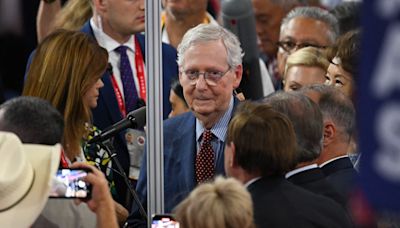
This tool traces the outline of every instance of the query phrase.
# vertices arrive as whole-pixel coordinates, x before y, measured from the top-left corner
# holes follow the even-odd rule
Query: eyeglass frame
[[[320,49],[324,49],[328,47],[329,46],[321,46],[316,44],[304,43],[296,43],[292,41],[280,41],[276,42],[276,45],[287,53],[291,54],[292,53],[297,50],[301,49],[302,48],[308,47],[312,47]],[[285,44],[290,44],[294,45],[293,48],[289,49],[285,48]]]
[[[194,70],[183,70],[183,68],[179,71],[183,74],[187,76],[186,77],[188,80],[190,85],[192,85],[192,86],[197,84],[201,74],[203,77],[208,86],[215,86],[217,85],[219,80],[225,76],[228,72],[232,70],[232,68],[230,65],[227,70],[225,72],[217,71],[206,71],[202,72]],[[216,79],[212,80],[213,79],[209,79],[209,74],[211,73],[218,73],[219,75]],[[191,75],[190,77],[187,73],[188,71],[192,71],[195,72],[195,77],[194,79],[190,79]],[[211,80],[211,84],[210,82]]]

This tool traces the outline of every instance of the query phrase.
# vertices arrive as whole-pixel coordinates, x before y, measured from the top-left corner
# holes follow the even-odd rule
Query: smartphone
[[[72,198],[87,199],[91,198],[91,185],[87,183],[82,179],[87,176],[90,171],[89,169],[59,169],[56,175],[53,179],[53,181],[50,193],[50,198],[61,198],[70,199]]]
[[[179,228],[179,222],[177,222],[173,216],[174,215],[166,214],[154,214],[152,217],[152,228]]]

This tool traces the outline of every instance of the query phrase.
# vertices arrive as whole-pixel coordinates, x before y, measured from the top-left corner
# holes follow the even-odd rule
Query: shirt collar
[[[310,165],[309,165],[299,168],[293,170],[287,173],[286,172],[285,178],[287,179],[292,176],[298,173],[308,170],[315,168],[318,168],[318,165],[316,164],[312,164]]]
[[[321,167],[321,168],[329,163],[330,163],[334,161],[342,158],[349,157],[348,155],[344,155],[342,156],[336,157],[325,162],[318,166],[320,167]]]
[[[94,18],[91,18],[90,23],[91,26],[93,30],[94,35],[99,45],[107,50],[109,53],[113,51],[117,48],[122,45],[126,46],[133,52],[135,52],[134,37],[132,34],[130,38],[126,43],[122,44],[121,44],[116,41],[108,35],[100,28],[94,23]]]
[[[262,176],[258,177],[257,177],[250,180],[244,184],[244,187],[247,188],[253,183],[262,178],[260,177]]]
[[[222,117],[218,121],[210,130],[220,141],[225,142],[225,139],[229,122],[231,118],[233,110],[234,104],[234,100],[233,96],[232,96],[227,110]],[[196,118],[196,139],[198,143],[199,141],[201,136],[205,129],[201,122],[201,121]]]

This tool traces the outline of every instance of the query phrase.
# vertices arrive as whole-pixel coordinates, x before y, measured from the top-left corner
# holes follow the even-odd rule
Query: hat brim
[[[59,165],[61,148],[59,144],[51,146],[28,144],[23,144],[24,153],[34,169],[35,175],[35,179],[31,189],[23,199],[18,204],[6,211],[0,213],[0,220],[3,227],[30,227],[41,213],[48,199],[53,176],[55,175]]]

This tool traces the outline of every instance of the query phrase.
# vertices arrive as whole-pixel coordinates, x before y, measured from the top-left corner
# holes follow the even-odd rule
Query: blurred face
[[[99,89],[103,87],[104,85],[101,79],[98,79],[95,84],[92,85],[89,89],[84,95],[83,99],[83,103],[87,106],[91,108],[93,108],[97,107],[97,101],[99,94]]]
[[[289,68],[286,74],[284,82],[284,91],[292,91],[297,90],[306,85],[315,84],[323,84],[325,81],[325,77],[326,71],[318,67],[303,66],[299,65],[300,66],[293,66]]]
[[[322,47],[326,47],[332,44],[330,40],[328,35],[329,29],[328,25],[323,22],[313,19],[301,17],[298,17],[291,20],[281,31],[279,41],[284,42],[294,43],[296,46],[289,51],[285,50],[281,47],[279,47],[277,56],[278,64],[279,71],[280,75],[283,75],[287,58],[289,54],[297,50],[299,46],[303,47],[307,46]]]
[[[337,88],[343,92],[344,94],[350,98],[352,98],[353,88],[354,84],[352,75],[341,67],[340,62],[337,58],[334,58],[328,68],[326,78],[326,84],[329,85],[333,86]]]
[[[186,112],[190,110],[189,109],[186,105],[184,101],[177,95],[175,93],[172,89],[170,92],[169,102],[170,101],[172,109],[168,117],[170,118],[175,116]]]
[[[227,53],[225,47],[221,41],[210,41],[196,44],[187,49],[185,53],[183,53],[183,64],[180,68],[180,76],[179,74],[180,83],[183,88],[185,100],[187,101],[189,107],[200,120],[207,121],[213,118],[222,116],[227,109],[234,89],[238,87],[240,83],[242,72],[242,66],[240,65],[235,69],[231,69],[227,62]],[[189,71],[196,72],[226,72],[213,86],[209,85],[206,81],[203,74],[200,75],[196,83],[192,84],[185,72]]]
[[[271,0],[252,0],[254,15],[255,13],[256,25],[256,30],[258,38],[259,46],[260,50],[268,56],[272,58],[276,55],[278,48],[276,44],[279,40],[279,31],[282,18],[286,15],[287,11],[283,9],[280,5],[271,3]]]
[[[145,23],[144,0],[105,0],[101,1],[95,0],[95,2],[103,2],[96,4],[96,8],[101,17],[102,26],[105,33],[120,42],[126,42],[126,40],[120,40],[133,34],[144,31]]]
[[[186,16],[189,15],[194,14],[192,13],[206,12],[207,6],[207,0],[163,0],[162,2],[165,9],[169,14],[173,15],[178,18],[181,19]]]

